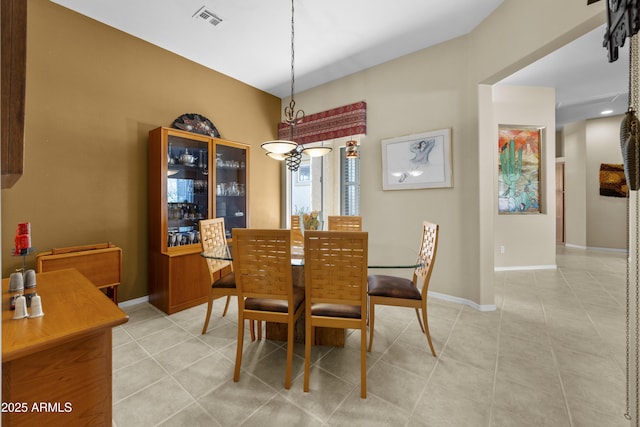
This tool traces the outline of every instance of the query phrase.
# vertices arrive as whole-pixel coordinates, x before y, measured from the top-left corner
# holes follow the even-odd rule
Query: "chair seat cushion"
[[[406,299],[421,300],[421,295],[419,291],[409,279],[385,275],[368,275],[368,294],[371,296],[376,296],[397,298]]]
[[[213,288],[236,288],[235,276],[234,271],[230,273],[225,275],[219,279],[215,281],[212,285]]]
[[[361,319],[361,307],[357,306],[341,304],[336,304],[316,303],[311,305],[311,314],[314,316],[324,316],[333,317],[350,318]]]
[[[288,301],[286,300],[255,298],[247,298],[245,301],[245,309],[252,310],[266,311],[286,313],[288,309]],[[294,306],[293,311],[295,312],[298,307],[303,303],[305,294],[304,288],[297,287],[293,287],[293,298]]]

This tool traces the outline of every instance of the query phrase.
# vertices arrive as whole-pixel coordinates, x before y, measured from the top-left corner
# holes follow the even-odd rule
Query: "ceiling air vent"
[[[193,17],[204,20],[215,26],[216,26],[224,20],[213,12],[209,10],[206,6],[202,6],[199,10],[194,13]]]

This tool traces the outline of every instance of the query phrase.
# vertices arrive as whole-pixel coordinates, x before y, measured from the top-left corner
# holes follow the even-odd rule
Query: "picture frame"
[[[541,158],[544,134],[544,127],[540,126],[516,125],[499,125],[498,134],[498,214],[542,214],[541,191],[542,186],[541,177]]]
[[[383,190],[427,189],[432,188],[453,188],[451,127],[422,133],[381,140],[382,158],[382,180]]]

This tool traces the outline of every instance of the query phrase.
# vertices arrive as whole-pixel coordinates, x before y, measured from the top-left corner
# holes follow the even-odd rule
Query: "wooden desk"
[[[74,268],[38,274],[36,291],[41,297],[44,316],[39,318],[12,320],[14,312],[9,308],[8,278],[2,280],[2,424],[9,426],[87,425],[98,426],[112,426],[112,327],[128,322],[128,316],[87,279]]]

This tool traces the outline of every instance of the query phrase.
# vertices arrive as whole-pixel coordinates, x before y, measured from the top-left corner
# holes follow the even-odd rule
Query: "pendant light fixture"
[[[350,140],[346,142],[346,153],[345,157],[348,158],[358,158],[358,142],[355,140]]]
[[[290,133],[290,140],[275,140],[264,142],[261,146],[269,157],[280,161],[284,160],[288,168],[292,171],[298,170],[301,160],[302,153],[310,157],[316,157],[323,156],[332,151],[331,147],[311,147],[305,148],[294,141],[295,126],[302,123],[305,115],[304,111],[301,109],[296,110],[294,95],[295,87],[295,54],[294,5],[294,0],[291,0],[291,97],[289,105],[284,108],[284,112],[285,122],[289,125]]]

